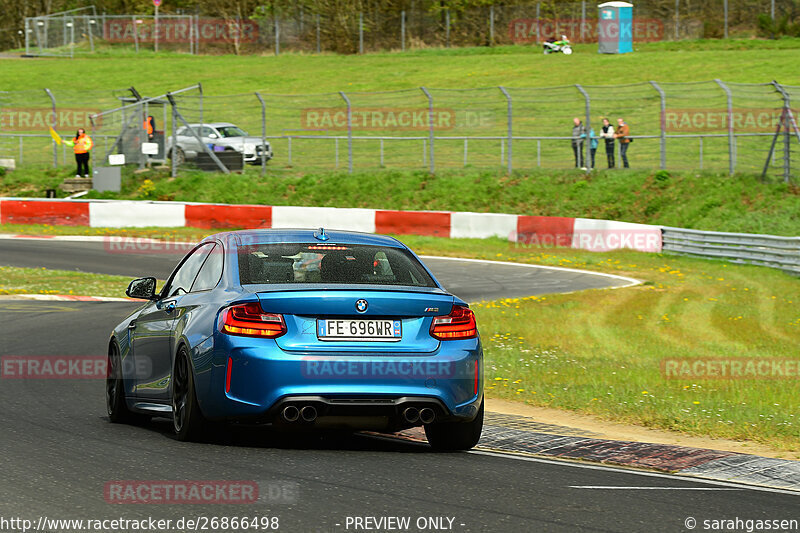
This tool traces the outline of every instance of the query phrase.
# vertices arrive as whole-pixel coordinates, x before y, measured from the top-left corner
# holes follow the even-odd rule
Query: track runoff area
[[[0,530],[115,531],[236,531],[244,528],[277,531],[725,531],[794,530],[799,517],[797,491],[703,479],[497,450],[516,440],[508,426],[486,424],[485,435],[491,444],[466,453],[434,453],[420,440],[375,434],[289,435],[256,428],[238,428],[203,443],[186,444],[172,439],[169,421],[156,420],[141,426],[110,425],[105,414],[102,376],[94,379],[0,381],[0,400],[5,407],[0,429],[4,452],[4,480],[0,485]],[[63,302],[0,300],[0,356],[34,356],[49,358],[89,355],[103,356],[109,329],[138,303],[130,302]],[[590,272],[439,258],[423,258],[447,288],[470,301],[595,288],[628,286],[636,280],[595,275]],[[181,253],[109,254],[100,242],[29,239],[0,239],[0,262],[17,266],[69,267],[89,272],[166,277]],[[555,430],[550,447],[567,447],[570,438],[588,442],[590,438],[561,436]]]

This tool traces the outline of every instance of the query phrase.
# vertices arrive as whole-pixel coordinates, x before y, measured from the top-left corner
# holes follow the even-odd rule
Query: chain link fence
[[[342,5],[328,13],[324,4],[284,1],[258,7],[249,15],[225,16],[224,12],[169,13],[156,17],[150,14],[100,14],[93,6],[24,19],[24,27],[19,30],[27,55],[74,56],[112,47],[138,51],[167,50],[192,54],[237,53],[326,52],[351,53],[445,47],[511,45],[537,45],[549,37],[567,36],[574,42],[598,42],[598,11],[595,4],[583,0],[563,2],[510,1],[502,5],[465,6],[455,9],[433,2],[389,3],[355,3],[351,6]],[[784,17],[790,22],[798,15],[793,0],[722,0],[718,2],[693,2],[686,0],[648,0],[635,3],[631,32],[634,42],[760,36],[774,37],[792,25],[780,24]]]
[[[577,144],[585,155],[586,167],[606,168],[605,140],[600,138],[602,118],[608,118],[615,129],[620,118],[630,127],[629,159],[631,168],[758,173],[771,180],[798,181],[800,163],[795,155],[800,145],[797,117],[800,88],[777,83],[743,84],[716,80],[693,83],[648,82],[608,86],[575,85],[537,88],[492,87],[473,89],[446,89],[427,87],[385,92],[340,92],[300,95],[275,95],[264,91],[235,95],[208,95],[200,85],[154,97],[143,97],[133,89],[103,95],[49,90],[0,93],[0,157],[15,158],[19,165],[62,165],[71,159],[65,148],[56,146],[47,132],[51,125],[63,134],[84,126],[95,138],[94,158],[102,165],[111,154],[125,154],[127,165],[174,164],[175,173],[184,165],[223,170],[214,159],[225,159],[225,170],[259,168],[263,172],[354,171],[388,169],[442,170],[463,168],[564,169],[576,166],[572,146]],[[573,118],[581,119],[590,140],[572,138]],[[147,116],[155,120],[154,138],[147,140],[143,123]],[[142,154],[142,142],[158,143],[157,151]],[[621,148],[617,141],[611,145],[615,154]]]

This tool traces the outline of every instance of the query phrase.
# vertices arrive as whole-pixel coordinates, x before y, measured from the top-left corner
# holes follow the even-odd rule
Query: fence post
[[[494,45],[494,4],[490,4],[490,36],[489,45],[492,46]]]
[[[541,42],[540,27],[541,23],[540,22],[540,6],[541,2],[537,2],[536,5],[536,39],[537,45]]]
[[[401,51],[405,51],[406,31],[406,13],[404,9],[401,13]]]
[[[425,87],[421,87],[422,92],[424,93],[428,100],[429,114],[428,112],[429,124],[429,148],[430,152],[429,159],[429,170],[431,174],[435,174],[434,147],[434,116],[433,99],[430,93]]]
[[[503,86],[498,87],[507,99],[507,126],[508,131],[507,133],[508,139],[507,170],[510,176],[513,170],[512,154],[513,152],[512,148],[513,132],[512,128],[513,122],[513,113],[512,100],[511,96]]]
[[[280,55],[280,28],[279,21],[277,15],[274,18],[275,43],[275,54],[276,56]]]
[[[262,144],[261,155],[261,175],[264,176],[266,168],[266,113],[265,102],[259,92],[255,92],[255,96],[256,96],[261,106],[261,117],[262,127],[261,140]]]
[[[660,133],[661,137],[660,142],[660,169],[666,169],[666,125],[665,121],[666,113],[666,102],[665,93],[655,81],[650,81],[650,84],[658,91],[660,98]]]
[[[584,97],[585,101],[585,110],[586,120],[584,128],[585,129],[584,160],[584,167],[587,173],[592,170],[591,163],[591,153],[590,148],[591,144],[590,133],[591,129],[590,118],[590,98],[588,94],[581,85],[577,84],[575,86]]]
[[[735,171],[735,143],[733,121],[733,107],[732,94],[728,86],[723,83],[720,79],[713,80],[722,88],[726,95],[727,100],[728,126],[729,152],[729,173],[732,177]]]
[[[171,123],[172,145],[171,168],[171,177],[177,177],[177,168],[176,145],[177,117],[177,111],[175,106],[174,101],[170,101],[171,107]]]
[[[791,171],[791,135],[793,130],[800,141],[800,130],[798,130],[796,122],[791,109],[790,95],[785,90],[778,82],[773,80],[772,84],[776,90],[780,93],[783,100],[783,107],[781,117],[781,123],[778,128],[783,127],[784,157],[783,165],[784,179],[786,183],[790,183]],[[777,139],[777,134],[773,139],[772,146],[770,150],[770,156],[774,153],[774,149]],[[770,160],[768,156],[762,176],[765,176]]]
[[[363,12],[359,12],[359,54],[363,55],[364,51],[363,30]]]
[[[57,123],[56,100],[52,92],[48,88],[44,88],[46,93],[50,99],[52,109],[51,126],[55,130]],[[52,141],[53,153],[53,167],[58,169],[58,149],[55,140]]]
[[[674,28],[674,40],[679,40],[679,4],[680,0],[675,0],[675,5]]]
[[[724,39],[728,39],[728,0],[723,0],[724,22]]]
[[[352,140],[353,142],[352,133],[352,111],[351,104],[350,100],[344,92],[339,91],[340,96],[342,97],[346,104],[347,108],[347,123],[348,145],[348,172],[351,173],[353,172],[353,149]]]
[[[449,8],[445,10],[446,28],[446,47],[450,49],[450,13]]]
[[[581,21],[580,36],[581,42],[584,42],[585,29],[586,23],[586,0],[581,0]]]
[[[199,114],[200,124],[204,124],[203,117],[204,119],[203,106],[204,95],[203,92],[202,83],[198,81],[197,88],[198,86],[199,96]]]
[[[139,46],[138,27],[135,16],[131,16],[131,20],[133,27],[134,32],[135,48],[136,53],[138,54],[139,50]]]
[[[316,16],[316,51],[318,54],[321,53],[320,29],[320,16],[318,13]]]

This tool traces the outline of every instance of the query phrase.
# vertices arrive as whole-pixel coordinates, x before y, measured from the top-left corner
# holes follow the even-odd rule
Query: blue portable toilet
[[[633,4],[620,1],[611,1],[599,5],[598,35],[599,43],[598,52],[610,54],[628,53],[633,51],[633,39],[632,12]]]

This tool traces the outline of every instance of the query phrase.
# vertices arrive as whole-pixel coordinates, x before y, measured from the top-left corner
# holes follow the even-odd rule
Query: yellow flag
[[[53,139],[57,144],[61,145],[62,143],[62,139],[58,133],[50,126],[49,129],[50,134]]]

